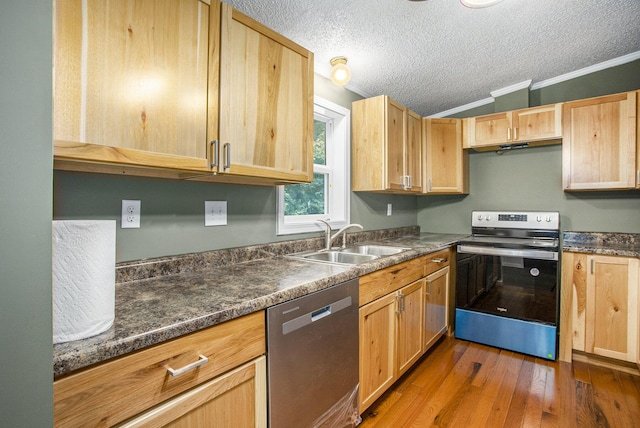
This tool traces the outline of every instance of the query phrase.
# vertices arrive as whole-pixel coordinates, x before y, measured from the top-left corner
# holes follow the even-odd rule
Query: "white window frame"
[[[314,165],[314,173],[328,174],[329,180],[325,183],[328,187],[326,198],[327,214],[296,216],[284,216],[284,186],[277,186],[277,235],[283,235],[322,231],[327,227],[317,221],[320,219],[328,221],[333,229],[337,229],[349,225],[350,215],[350,135],[351,131],[350,120],[350,110],[320,97],[314,96],[314,119],[328,119],[327,130],[326,165]]]

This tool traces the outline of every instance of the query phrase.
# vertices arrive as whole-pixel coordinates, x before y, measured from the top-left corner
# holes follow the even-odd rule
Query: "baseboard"
[[[582,362],[615,370],[621,371],[635,375],[640,375],[640,371],[637,365],[633,363],[591,354],[584,353],[580,351],[573,350],[572,360]]]

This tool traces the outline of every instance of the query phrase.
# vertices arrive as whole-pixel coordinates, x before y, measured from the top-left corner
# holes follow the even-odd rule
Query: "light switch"
[[[205,201],[205,226],[216,226],[227,225],[227,201]]]

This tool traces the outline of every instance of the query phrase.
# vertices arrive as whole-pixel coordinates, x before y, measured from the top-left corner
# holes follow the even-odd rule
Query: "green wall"
[[[624,92],[640,88],[640,59],[611,68],[599,71],[577,78],[566,81],[550,86],[530,91],[530,106],[536,106],[581,99],[610,94]]]
[[[314,236],[321,233],[281,236],[276,236],[276,193],[275,188],[101,175],[54,171],[54,219],[119,219],[121,199],[138,199],[142,201],[142,221],[140,229],[117,229],[117,262]],[[470,154],[471,195],[466,196],[413,196],[358,193],[351,193],[351,221],[363,224],[367,230],[418,224],[426,231],[465,233],[469,231],[470,212],[474,209],[501,209],[560,210],[564,230],[640,232],[637,213],[640,208],[640,192],[564,193],[561,184],[561,147],[553,146],[514,151],[500,156],[492,152]],[[500,111],[501,106],[520,107],[528,98],[531,105],[562,101],[640,88],[640,60],[623,65],[524,94],[520,90],[517,96],[505,95],[493,103],[455,116],[461,117]],[[361,97],[350,91],[334,86],[326,79],[316,75],[315,94],[348,108]],[[205,200],[228,200],[228,226],[204,227],[203,206]],[[386,217],[387,203],[393,204],[393,216]]]
[[[0,231],[0,365],[2,369],[0,395],[0,425],[4,427],[47,427],[53,425],[52,383],[53,375],[52,352],[51,264],[52,150],[51,64],[52,58],[52,2],[48,0],[33,0],[26,2],[3,2],[0,8],[0,132],[0,217],[2,224]]]
[[[640,191],[596,192],[564,192],[562,188],[561,167],[561,145],[516,150],[499,155],[494,152],[477,153],[471,150],[469,158],[470,194],[465,196],[430,196],[418,197],[418,223],[423,231],[470,233],[471,210],[552,210],[561,212],[561,226],[563,230],[640,233]],[[632,62],[536,90],[530,92],[530,106],[534,106],[585,98],[632,90],[640,88],[640,59]],[[474,111],[455,115],[460,118],[478,114]],[[499,102],[495,102],[494,111],[499,111]],[[490,113],[487,105],[484,114]]]
[[[320,236],[321,232],[308,234],[276,236],[276,190],[272,187],[190,182],[185,181],[54,171],[54,219],[114,219],[120,222],[121,199],[141,200],[141,229],[117,229],[116,244],[116,257],[118,262],[255,244],[313,236]],[[416,198],[393,195],[360,194],[351,193],[351,221],[362,224],[366,230],[416,225]],[[351,102],[361,97],[350,91],[335,86],[323,77],[315,75],[315,94],[350,109]],[[204,227],[204,200],[226,200],[228,204],[228,226]],[[393,213],[391,217],[386,216],[388,202],[393,204]]]
[[[462,233],[470,233],[471,210],[540,210],[559,211],[561,215],[561,226],[562,230],[623,232],[640,233],[640,191],[616,192],[563,192],[561,172],[561,145],[516,150],[499,155],[494,152],[472,153],[470,157],[470,194],[465,196],[427,196],[418,198],[418,223],[423,231]]]

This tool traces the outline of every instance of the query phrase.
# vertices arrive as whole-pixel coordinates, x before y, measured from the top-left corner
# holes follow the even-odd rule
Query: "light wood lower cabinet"
[[[447,266],[426,277],[424,299],[425,297],[424,310],[424,351],[428,350],[435,342],[447,332],[448,328],[449,310],[448,306],[449,300],[450,268]]]
[[[160,427],[171,428],[186,428],[212,426],[234,428],[254,427],[259,428],[266,428],[266,358],[263,356],[232,371],[176,397],[137,417],[118,426],[124,428]]]
[[[637,362],[638,342],[638,317],[639,259],[633,258],[584,254],[565,252],[562,258],[562,289],[561,304],[560,361],[571,361],[572,350],[576,350],[629,362]]]
[[[396,335],[397,341],[396,346],[397,360],[396,364],[397,370],[397,376],[401,376],[405,372],[420,358],[423,352],[422,340],[423,338],[423,329],[424,307],[423,300],[425,280],[421,279],[401,289],[397,293],[397,320]]]
[[[360,411],[363,412],[424,354],[447,329],[448,325],[447,313],[449,280],[449,261],[450,249],[446,249],[368,274],[360,278],[360,347],[360,378],[359,399]],[[427,284],[431,280],[431,297],[426,296]],[[424,330],[428,328],[433,331],[427,335]],[[429,346],[425,346],[425,339],[429,340]],[[445,309],[439,308],[440,303],[444,305]]]
[[[161,402],[169,406],[156,417],[160,420],[176,418],[179,414],[188,415],[185,420],[204,414],[218,416],[225,420],[228,415],[227,405],[225,397],[234,397],[238,404],[234,409],[253,415],[265,423],[241,425],[235,424],[219,426],[264,426],[266,422],[265,411],[261,408],[266,407],[264,375],[258,359],[265,354],[265,315],[263,311],[248,315],[112,360],[105,362],[54,381],[54,422],[56,427],[113,426],[137,415],[143,414]],[[254,362],[236,372],[234,370],[250,361]],[[169,369],[178,370],[173,376]],[[176,400],[174,405],[168,400]]]
[[[396,323],[395,319],[397,298],[395,292],[360,308],[359,317],[360,362],[359,366],[360,374],[359,390],[360,398],[360,412],[368,407],[396,381],[396,339],[395,335]]]

